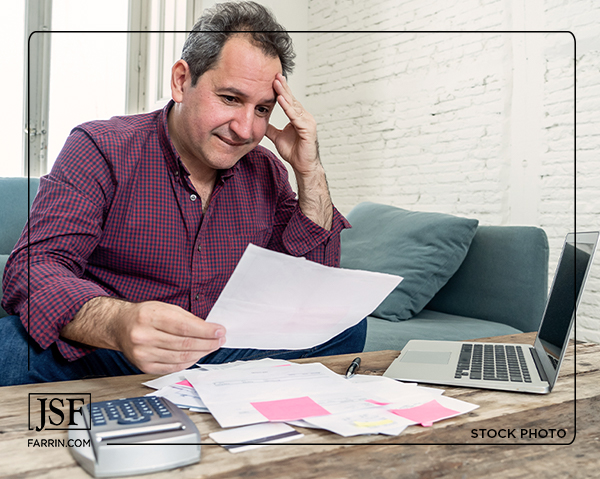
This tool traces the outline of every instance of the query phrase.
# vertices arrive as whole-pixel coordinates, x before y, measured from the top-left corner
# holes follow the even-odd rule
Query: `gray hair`
[[[181,57],[190,67],[193,87],[201,75],[215,66],[225,43],[232,35],[244,33],[249,35],[253,44],[260,48],[267,56],[279,58],[282,66],[282,73],[286,77],[293,71],[295,54],[293,50],[292,39],[267,8],[255,2],[230,2],[217,4],[203,12],[202,16],[197,21],[184,44]]]

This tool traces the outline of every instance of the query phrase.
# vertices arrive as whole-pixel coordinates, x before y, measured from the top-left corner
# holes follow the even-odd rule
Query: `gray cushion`
[[[342,231],[341,266],[345,268],[367,270],[399,275],[405,278],[399,285],[371,315],[391,321],[399,321],[408,319],[419,313],[438,291],[456,271],[465,257],[478,225],[478,220],[458,217],[446,214],[410,211],[390,206],[366,202],[358,205],[346,216],[353,228]]]
[[[541,228],[524,226],[480,226],[471,244],[468,254],[455,274],[426,307],[426,309],[503,323],[514,327],[524,332],[536,331],[541,320],[546,301],[548,286],[548,261],[549,249],[546,233]]]
[[[20,237],[22,231],[27,221],[29,208],[37,192],[39,184],[39,178],[30,178],[29,183],[30,187],[28,187],[28,178],[0,178],[0,254],[9,254]]]
[[[452,340],[457,341],[521,333],[522,331],[505,324],[436,312],[425,309],[415,317],[406,321],[393,323],[373,317],[367,318],[367,336],[364,351],[393,350],[401,350],[410,339],[437,340]]]

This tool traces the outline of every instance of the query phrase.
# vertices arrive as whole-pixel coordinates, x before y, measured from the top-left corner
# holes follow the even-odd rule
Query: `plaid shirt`
[[[328,232],[302,214],[287,178],[287,169],[271,152],[259,146],[245,156],[233,168],[220,172],[207,210],[203,215],[201,201],[168,135],[167,118],[171,103],[162,110],[147,114],[120,117],[83,124],[72,131],[50,174],[42,178],[29,218],[29,242],[26,227],[8,262],[4,276],[2,305],[9,314],[18,314],[26,328],[29,321],[30,335],[45,349],[55,341],[62,355],[70,360],[77,359],[92,349],[59,339],[59,332],[86,302],[97,296],[112,296],[135,302],[154,300],[175,304],[202,318],[207,316],[248,244],[254,244],[333,266],[339,265],[340,246],[339,233],[350,224],[334,209],[333,228]]]

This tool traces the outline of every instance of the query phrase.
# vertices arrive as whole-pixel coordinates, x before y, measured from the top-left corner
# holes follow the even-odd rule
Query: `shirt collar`
[[[167,165],[170,171],[177,177],[178,177],[182,174],[188,175],[189,174],[181,162],[180,157],[170,138],[168,130],[168,115],[170,110],[174,104],[174,100],[170,100],[162,110],[158,126],[158,133],[160,145]]]

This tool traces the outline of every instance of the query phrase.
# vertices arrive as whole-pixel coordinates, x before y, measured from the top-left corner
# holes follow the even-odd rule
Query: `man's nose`
[[[233,120],[230,124],[232,131],[237,135],[239,139],[243,141],[247,141],[252,138],[253,124],[255,116],[254,113],[254,108],[250,107],[242,108],[237,111],[235,116]]]

